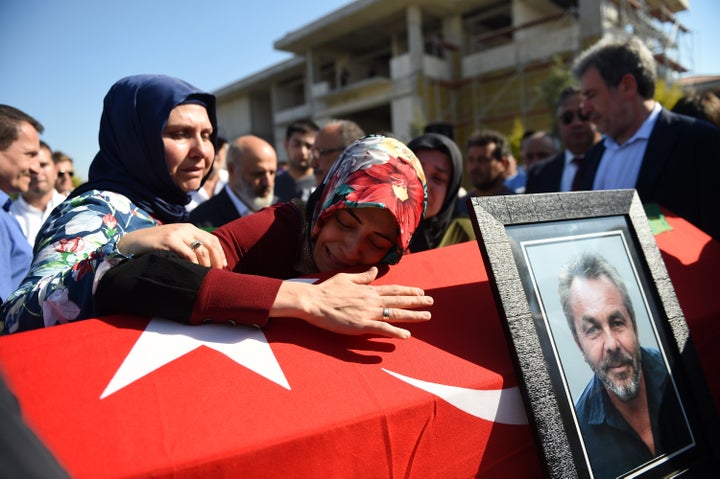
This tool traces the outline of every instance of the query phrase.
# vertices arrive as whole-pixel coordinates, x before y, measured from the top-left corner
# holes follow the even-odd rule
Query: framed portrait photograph
[[[636,190],[582,192],[478,197],[468,200],[470,215],[514,360],[527,411],[542,454],[548,477],[612,478],[659,477],[702,477],[718,467],[718,418],[688,332],[688,328]]]

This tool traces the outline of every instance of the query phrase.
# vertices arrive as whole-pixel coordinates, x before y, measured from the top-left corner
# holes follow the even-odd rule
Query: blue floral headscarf
[[[411,237],[421,220],[426,204],[427,197],[425,176],[419,161],[412,151],[397,139],[375,135],[371,135],[358,140],[346,148],[337,160],[332,165],[309,205],[310,223],[310,241],[312,247],[325,221],[338,209],[372,207],[386,209],[391,213],[398,227],[398,234],[395,246],[381,262],[389,264],[396,264],[407,249]]]
[[[114,84],[105,97],[99,132],[99,151],[90,166],[88,182],[75,189],[71,196],[94,189],[111,191],[125,195],[133,202],[164,223],[173,223],[187,221],[188,216],[185,206],[190,200],[189,194],[181,190],[173,181],[166,164],[164,146],[161,136],[171,111],[180,104],[196,103],[205,107],[213,128],[212,143],[216,144],[217,128],[215,97],[181,80],[163,75],[137,75],[124,78]]]

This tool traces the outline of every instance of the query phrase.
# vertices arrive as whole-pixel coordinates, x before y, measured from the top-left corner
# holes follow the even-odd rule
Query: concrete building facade
[[[280,38],[273,47],[294,54],[292,58],[217,90],[219,121],[228,137],[252,133],[273,143],[281,160],[286,154],[282,146],[286,126],[292,121],[309,117],[321,125],[330,118],[350,118],[369,132],[389,131],[402,141],[408,141],[429,125],[452,134],[460,146],[474,129],[488,127],[508,133],[518,118],[527,129],[547,129],[552,120],[547,103],[540,92],[555,65],[569,68],[573,58],[584,48],[605,34],[631,31],[642,37],[657,57],[661,76],[673,81],[684,71],[681,40],[687,30],[678,22],[675,13],[689,8],[689,0],[357,0]]]

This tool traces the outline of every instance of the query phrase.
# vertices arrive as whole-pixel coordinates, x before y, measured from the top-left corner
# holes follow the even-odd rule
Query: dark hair
[[[63,152],[59,150],[57,150],[52,153],[52,157],[55,164],[66,161],[73,163],[73,159],[69,156]]]
[[[319,128],[316,123],[311,120],[307,119],[308,120],[301,120],[295,121],[288,125],[286,131],[286,135],[285,139],[289,140],[294,133],[306,134],[313,132],[317,132]]]
[[[653,55],[640,39],[634,36],[626,37],[606,37],[582,53],[575,61],[572,70],[575,77],[580,78],[590,69],[595,68],[609,88],[616,88],[626,74],[632,75],[636,81],[639,95],[644,99],[650,99],[654,97],[656,78],[656,65]]]
[[[558,99],[556,106],[556,110],[559,109],[567,98],[574,95],[580,95],[581,91],[576,85],[572,85],[564,88],[561,92]]]
[[[29,115],[18,109],[8,105],[0,104],[0,151],[3,151],[10,147],[17,139],[19,135],[19,130],[21,122],[26,122],[33,126],[38,133],[41,133],[45,130],[41,123]]]
[[[491,155],[496,159],[499,160],[510,155],[509,145],[507,139],[500,133],[494,130],[482,130],[476,132],[471,135],[467,142],[467,148],[475,146],[485,146],[491,143],[495,143],[495,148]]]
[[[523,141],[525,140],[536,133],[538,131],[536,130],[529,129],[524,131],[521,137],[521,141]]]
[[[633,329],[637,334],[637,327],[634,310],[627,288],[617,269],[604,258],[598,254],[585,252],[568,262],[560,271],[558,287],[559,298],[569,327],[576,342],[578,338],[570,301],[570,288],[575,278],[588,279],[598,279],[603,276],[607,277],[620,293],[633,325]]]
[[[695,93],[689,94],[679,99],[672,109],[672,112],[700,119],[706,121],[720,127],[720,98],[712,92],[706,92],[701,94]]]

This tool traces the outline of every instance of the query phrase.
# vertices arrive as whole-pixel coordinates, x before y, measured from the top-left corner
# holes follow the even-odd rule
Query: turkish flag
[[[510,356],[477,244],[468,243],[405,257],[400,264],[387,269],[376,284],[400,283],[420,286],[435,298],[432,321],[409,326],[414,336],[407,341],[373,337],[346,337],[314,328],[300,320],[274,321],[265,330],[221,325],[186,326],[159,319],[120,317],[96,319],[0,338],[0,360],[9,384],[18,396],[28,422],[74,477],[438,477],[540,477],[542,470],[519,395]]]
[[[322,477],[540,477],[542,469],[518,393],[515,373],[478,246],[472,242],[408,256],[377,279],[376,284],[398,283],[420,286],[435,298],[432,321],[408,326],[414,336],[407,341],[373,337],[347,337],[316,329],[299,320],[273,321],[265,330],[221,325],[187,326],[159,319],[124,317],[95,319],[0,338],[0,362],[7,381],[20,400],[27,421],[74,477],[211,477],[215,478]],[[667,220],[673,230],[656,236],[686,318],[716,404],[720,404],[720,363],[714,342],[720,332],[720,305],[714,299],[720,260],[720,245],[683,220],[668,214]]]

